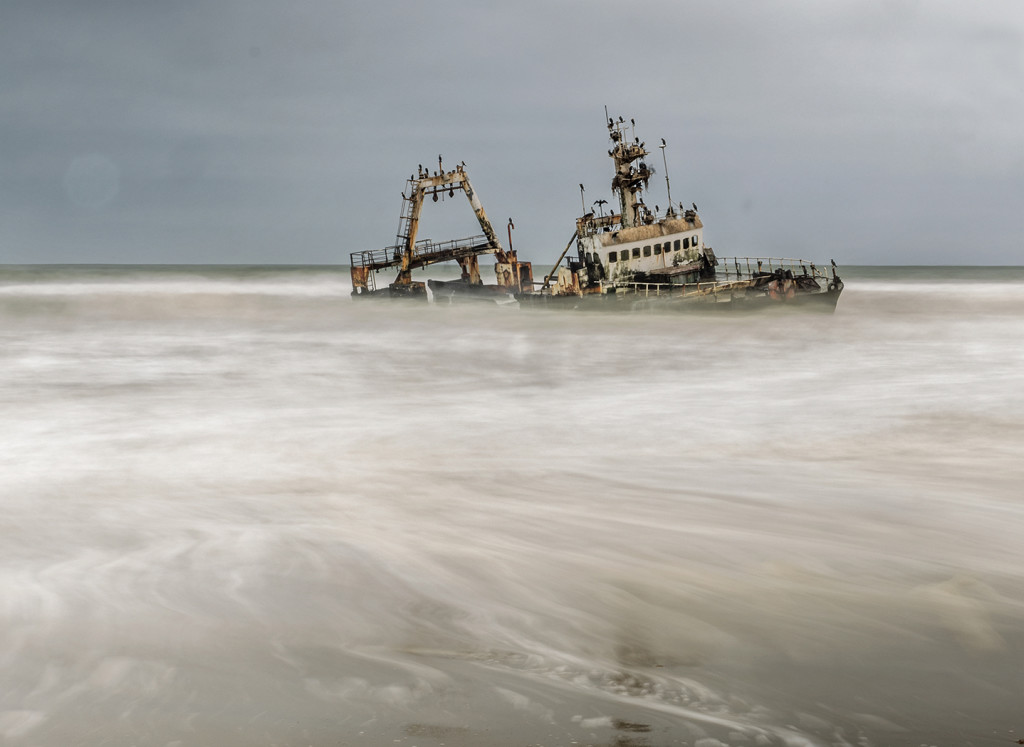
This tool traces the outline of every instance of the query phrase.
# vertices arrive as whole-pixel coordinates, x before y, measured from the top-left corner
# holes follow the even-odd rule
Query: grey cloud
[[[722,253],[777,253],[792,248],[849,263],[1017,263],[1021,243],[1016,214],[1024,184],[1024,18],[1015,3],[992,1],[969,7],[950,2],[653,2],[529,2],[491,6],[458,1],[282,4],[256,0],[244,3],[11,3],[0,35],[0,138],[0,261],[243,262],[345,262],[349,251],[389,244],[397,222],[398,193],[418,163],[465,161],[492,217],[516,217],[516,246],[530,258],[545,262],[563,247],[579,207],[579,181],[593,200],[609,191],[603,108],[637,119],[644,139],[667,137],[674,197],[700,203],[713,245]],[[467,207],[448,204],[434,208],[424,222],[437,238],[475,228]],[[93,170],[93,196],[83,201],[83,163]],[[649,202],[664,200],[660,169]]]

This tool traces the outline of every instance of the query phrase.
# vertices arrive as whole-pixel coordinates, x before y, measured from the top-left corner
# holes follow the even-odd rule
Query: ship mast
[[[648,154],[639,138],[634,137],[632,143],[627,140],[624,120],[621,116],[618,121],[608,118],[609,136],[613,143],[613,148],[608,152],[615,164],[615,174],[612,181],[612,189],[619,197],[621,221],[624,228],[642,224],[642,216],[639,215],[641,204],[637,197],[637,193],[641,188],[646,189],[651,173],[645,162],[634,163]]]

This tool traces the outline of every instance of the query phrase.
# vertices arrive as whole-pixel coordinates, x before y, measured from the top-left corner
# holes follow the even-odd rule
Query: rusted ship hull
[[[446,281],[433,279],[428,279],[427,284],[434,303],[478,302],[504,304],[513,303],[517,300],[515,295],[506,287],[487,284],[476,284],[463,280]]]
[[[819,292],[798,293],[788,298],[776,298],[767,293],[756,292],[724,291],[699,294],[676,291],[648,292],[638,291],[616,292],[575,296],[543,294],[519,294],[515,296],[522,308],[571,310],[587,312],[591,311],[685,313],[699,312],[716,313],[760,313],[772,310],[806,311],[833,313],[843,289],[842,281],[835,285]]]

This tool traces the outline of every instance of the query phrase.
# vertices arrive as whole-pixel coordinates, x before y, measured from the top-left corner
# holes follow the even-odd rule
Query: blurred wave
[[[134,743],[183,744],[367,744],[848,745],[1005,744],[1015,734],[1023,676],[1021,506],[1024,434],[1024,271],[983,268],[853,268],[836,315],[746,317],[548,313],[506,307],[355,303],[348,297],[346,268],[31,268],[0,271],[0,400],[6,416],[0,442],[0,624],[0,738],[13,744]]]

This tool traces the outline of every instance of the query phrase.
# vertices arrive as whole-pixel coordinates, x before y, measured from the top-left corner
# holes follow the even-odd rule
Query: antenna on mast
[[[662,151],[666,182],[669,204],[669,210],[671,211],[672,202],[671,198],[670,187],[669,174],[667,166],[667,161],[665,153],[665,150],[667,146],[665,139],[661,138],[661,144],[659,147]]]

